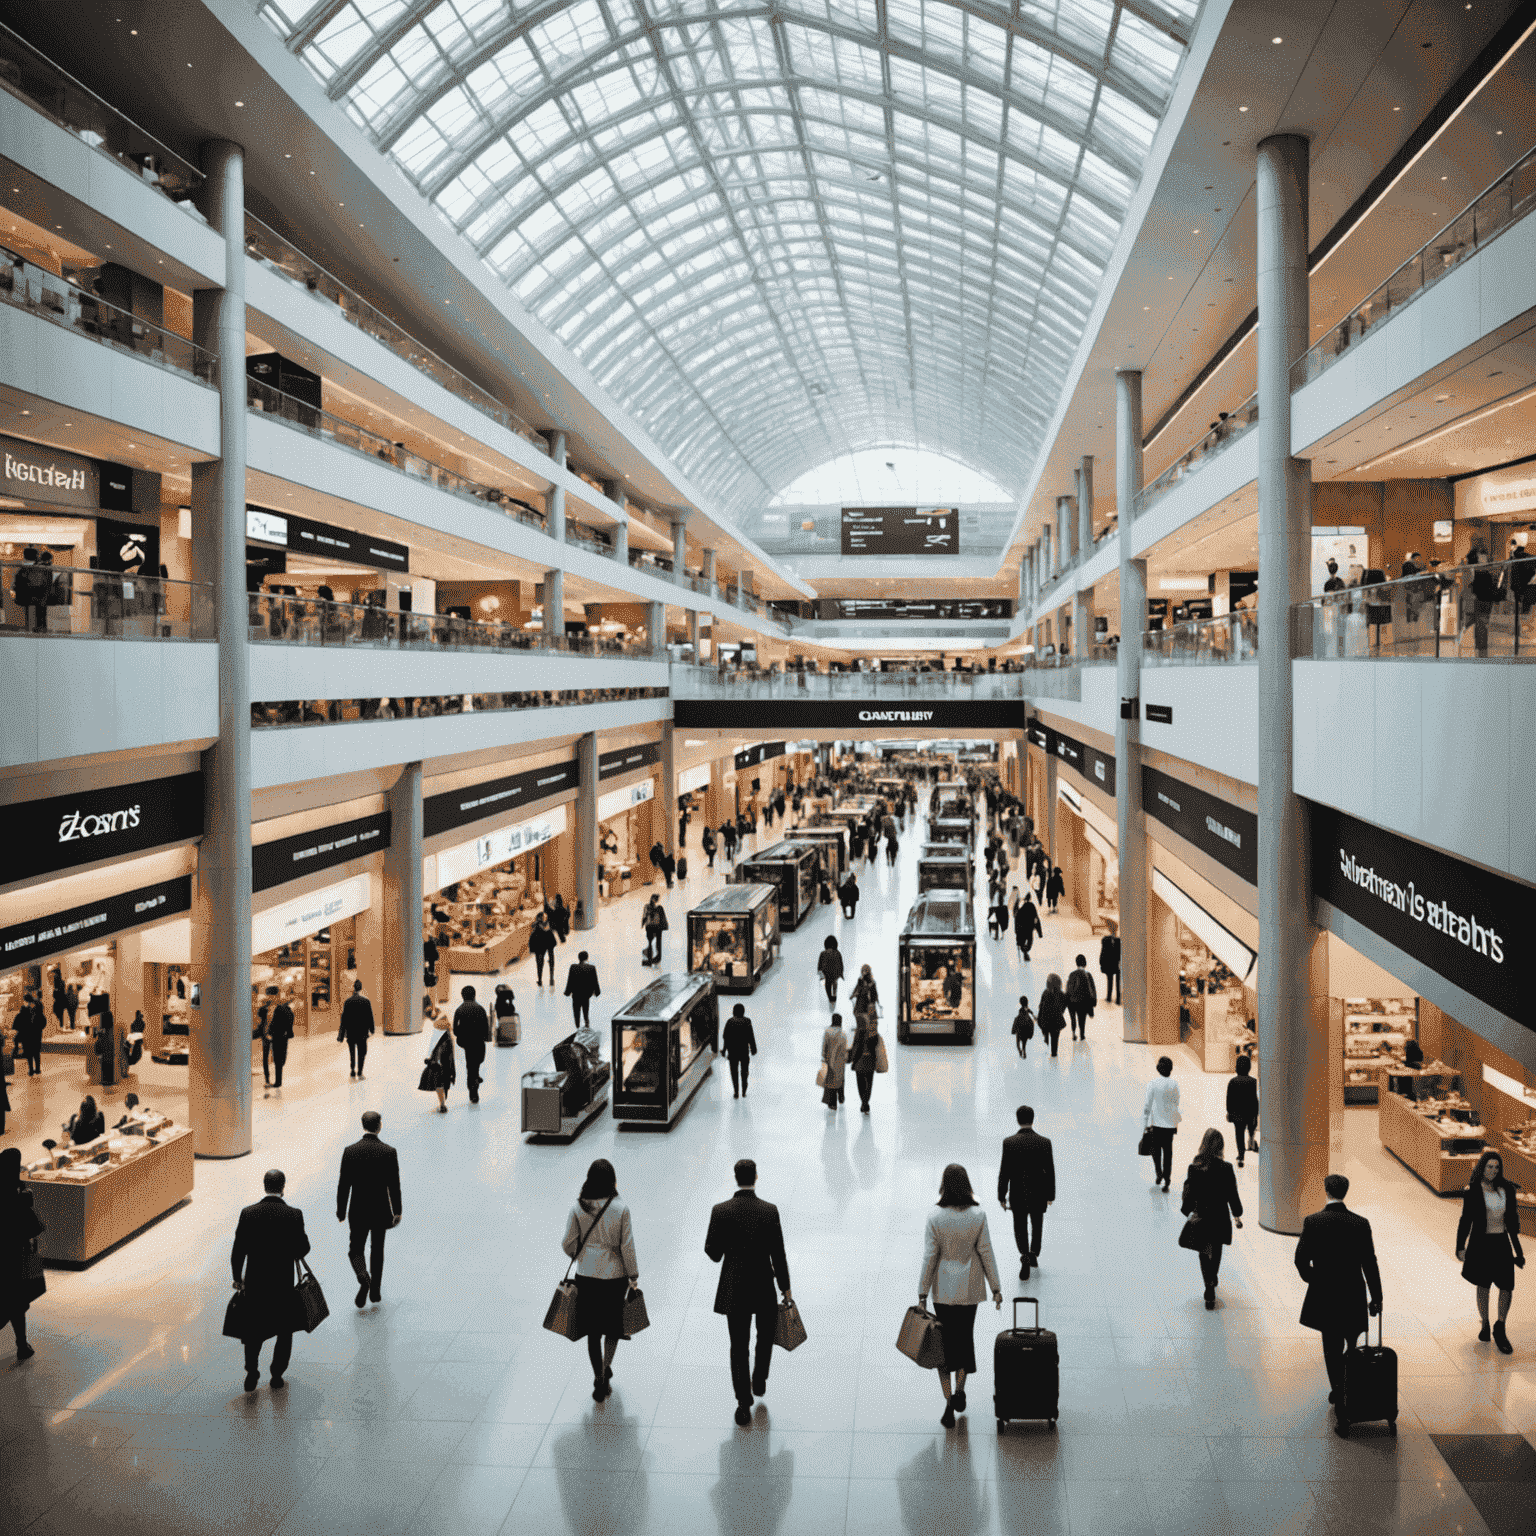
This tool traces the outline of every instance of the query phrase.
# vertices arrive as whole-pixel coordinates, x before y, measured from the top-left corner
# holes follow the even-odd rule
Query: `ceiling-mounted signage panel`
[[[959,513],[956,507],[846,507],[841,508],[841,552],[845,555],[895,556],[900,555],[953,555],[958,553]]]
[[[935,736],[956,735],[975,730],[1022,730],[1024,722],[1023,699],[937,700],[921,704],[847,700],[756,700],[745,698],[741,700],[674,700],[674,718],[677,728],[756,732],[764,728],[792,733],[813,730],[836,730],[853,739],[872,738],[891,728],[918,729]]]
[[[1142,794],[1144,811],[1250,884],[1257,885],[1257,845],[1258,815],[1143,764]]]
[[[0,818],[5,830],[6,880],[16,881],[144,851],[201,836],[204,823],[203,779],[200,771],[164,778],[14,804],[5,808]]]

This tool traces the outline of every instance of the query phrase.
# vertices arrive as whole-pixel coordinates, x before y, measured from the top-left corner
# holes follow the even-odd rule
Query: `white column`
[[[1140,666],[1146,610],[1146,561],[1131,556],[1131,509],[1143,477],[1141,372],[1127,371],[1116,374],[1116,496],[1119,548],[1119,641],[1117,669],[1121,708],[1116,733],[1117,824],[1123,1037],[1128,1041],[1146,1041],[1148,870],[1141,796],[1140,723]]]
[[[1093,548],[1093,515],[1094,511],[1093,470],[1094,461],[1092,456],[1083,456],[1076,472],[1077,489],[1078,557],[1080,562],[1088,560]]]
[[[573,805],[575,844],[575,892],[573,926],[586,931],[596,926],[598,900],[597,877],[598,828],[597,815],[598,780],[598,754],[596,732],[586,732],[577,741],[578,777],[578,795]]]
[[[686,536],[687,518],[674,518],[671,523],[673,543],[673,578],[680,584],[687,584],[686,551]]]

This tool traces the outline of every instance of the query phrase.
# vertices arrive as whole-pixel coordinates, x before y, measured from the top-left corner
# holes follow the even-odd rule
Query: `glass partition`
[[[1222,452],[1251,429],[1259,419],[1256,393],[1230,413],[1222,412],[1204,435],[1135,496],[1132,518],[1140,517],[1206,461]]]
[[[127,639],[215,640],[216,636],[212,586],[152,575],[114,573],[91,567],[69,567],[24,561],[0,561],[0,633]]]
[[[1230,614],[1183,623],[1144,633],[1142,637],[1143,665],[1168,665],[1192,663],[1246,662],[1256,660],[1258,653],[1258,621],[1256,609],[1246,609]]]

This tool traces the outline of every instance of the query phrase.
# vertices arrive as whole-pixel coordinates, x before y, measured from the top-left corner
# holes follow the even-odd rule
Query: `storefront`
[[[638,885],[649,884],[656,876],[648,853],[658,841],[667,846],[668,836],[664,819],[671,809],[658,799],[661,750],[660,742],[643,742],[598,754],[599,782],[613,785],[599,793],[597,802],[599,875],[598,888],[600,901],[616,900]]]

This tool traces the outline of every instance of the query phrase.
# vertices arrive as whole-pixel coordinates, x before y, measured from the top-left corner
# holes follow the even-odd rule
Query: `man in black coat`
[[[854,874],[851,869],[837,890],[844,918],[854,918],[861,892]]]
[[[349,1078],[361,1078],[368,1047],[368,1037],[374,1032],[375,1026],[371,1003],[364,993],[361,980],[354,980],[352,994],[343,1005],[337,1041],[345,1039],[349,1054]]]
[[[292,1009],[286,1001],[279,1001],[273,1009],[267,1025],[267,1032],[271,1045],[271,1055],[275,1074],[273,1086],[280,1089],[290,1041],[294,1034],[294,1017]]]
[[[577,962],[570,966],[564,994],[572,1000],[574,1028],[590,1028],[590,1002],[593,997],[600,995],[601,990],[596,969],[589,961],[588,951],[579,951]]]
[[[14,1019],[14,1026],[23,1055],[27,1062],[29,1076],[40,1074],[41,1044],[46,1027],[46,1015],[40,1002],[34,993],[29,992],[25,994],[23,1006]]]
[[[733,1089],[733,1099],[747,1093],[750,1057],[758,1052],[752,1022],[745,1014],[744,1004],[736,1003],[731,1016],[726,1022],[721,1032],[721,1050],[728,1062]]]
[[[1033,942],[1037,936],[1044,936],[1037,907],[1026,894],[1014,911],[1013,920],[1016,947],[1026,962],[1030,960]]]
[[[1068,975],[1065,985],[1065,993],[1072,1034],[1072,1038],[1086,1039],[1086,1020],[1093,1014],[1097,999],[1097,991],[1091,975],[1087,969],[1086,955],[1078,954],[1075,958],[1075,969]]]
[[[354,1303],[361,1310],[367,1301],[380,1302],[386,1231],[398,1224],[403,1212],[397,1151],[379,1138],[382,1121],[379,1112],[371,1110],[362,1114],[363,1137],[343,1151],[337,1194],[337,1221],[349,1223],[349,1260],[360,1283]],[[371,1240],[370,1264],[365,1268],[363,1247]]]
[[[465,986],[461,992],[462,1003],[453,1016],[452,1031],[465,1056],[467,1085],[470,1103],[477,1103],[479,1099],[480,1073],[491,1032],[489,1020],[484,1007],[477,1002],[474,986]]]
[[[286,1176],[276,1168],[264,1174],[264,1199],[241,1210],[231,1254],[234,1288],[244,1294],[243,1342],[245,1353],[245,1392],[255,1391],[259,1378],[261,1344],[268,1338],[276,1338],[271,1370],[271,1385],[280,1389],[291,1355],[294,1330],[300,1320],[296,1284],[296,1263],[311,1251],[301,1212],[281,1199]]]
[[[1004,1208],[1012,1210],[1015,1236],[1021,1259],[1020,1278],[1027,1279],[1032,1265],[1038,1263],[1045,1210],[1053,1203],[1056,1191],[1052,1142],[1034,1131],[1034,1110],[1024,1104],[1015,1112],[1020,1131],[1004,1139],[998,1182],[998,1197]]]
[[[1320,1331],[1331,1390],[1328,1400],[1335,1404],[1337,1433],[1348,1434],[1345,1357],[1352,1343],[1367,1327],[1367,1317],[1381,1313],[1382,1285],[1369,1221],[1344,1208],[1349,1182],[1343,1175],[1330,1174],[1323,1180],[1327,1203],[1321,1211],[1306,1216],[1294,1256],[1294,1264],[1308,1288],[1299,1321],[1305,1326]]]
[[[786,1301],[791,1300],[790,1279],[778,1208],[758,1198],[755,1191],[757,1172],[755,1161],[742,1159],[733,1166],[738,1187],[733,1198],[713,1206],[704,1250],[712,1261],[723,1264],[713,1311],[727,1316],[732,1380],[737,1402],[735,1421],[742,1428],[750,1424],[753,1396],[765,1396],[777,1320],[776,1282]],[[748,1348],[754,1317],[757,1325],[757,1339],[750,1378],[748,1372]]]
[[[1119,936],[1108,932],[1101,940],[1099,967],[1105,978],[1104,1001],[1109,1004],[1123,999],[1120,983],[1120,973],[1122,948]]]

